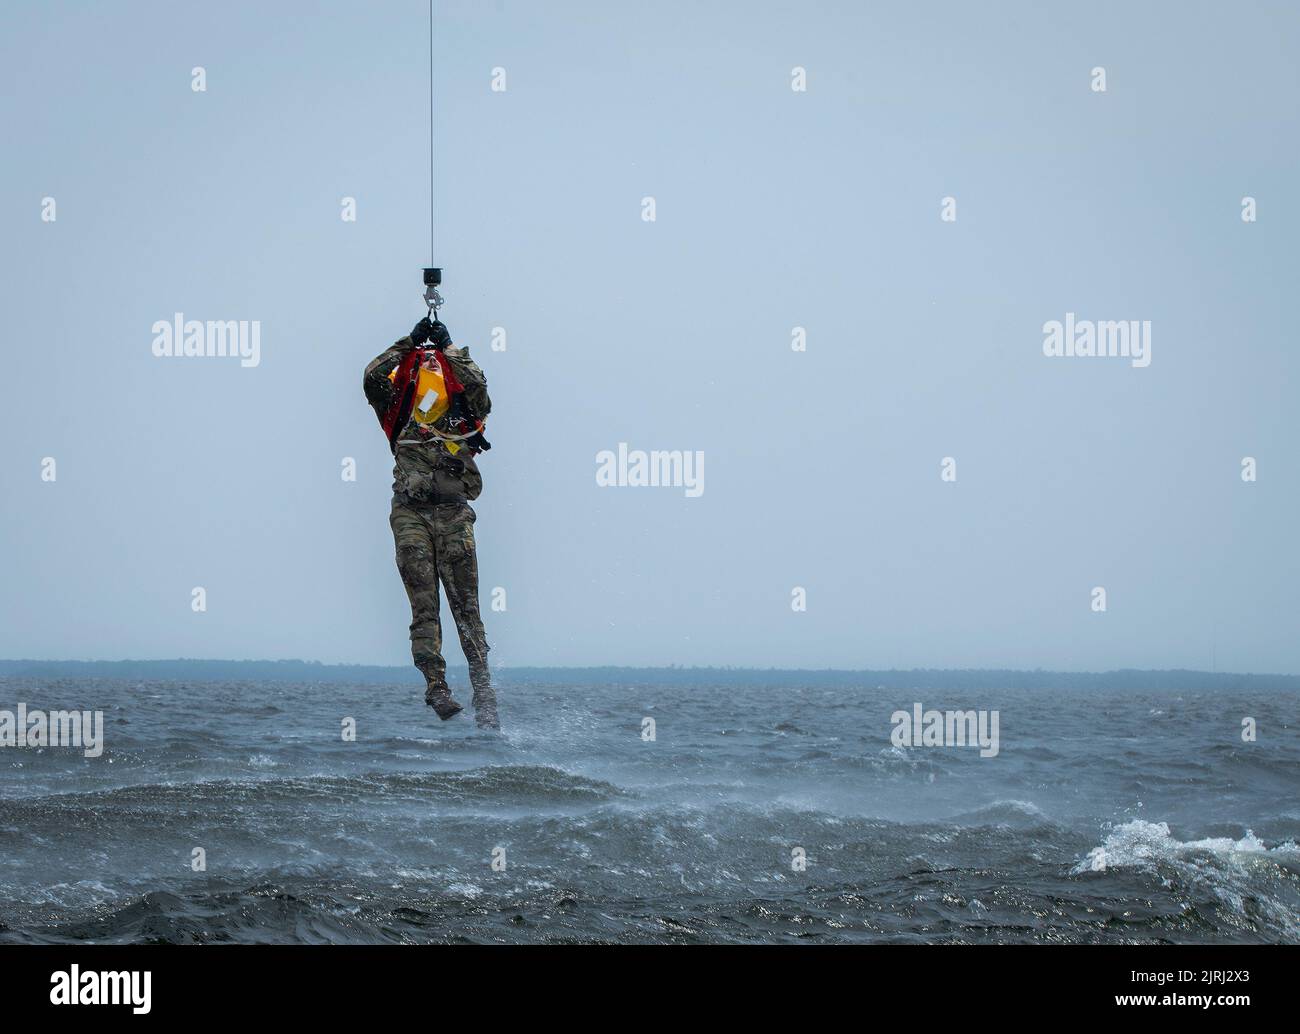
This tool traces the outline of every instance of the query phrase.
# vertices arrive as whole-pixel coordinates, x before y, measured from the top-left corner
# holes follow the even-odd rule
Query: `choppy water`
[[[0,679],[0,705],[104,709],[107,748],[98,760],[67,749],[0,749],[0,942],[125,941],[369,942],[394,941],[1071,941],[1300,942],[1300,744],[1295,693],[984,692],[968,693],[712,686],[611,685],[596,690],[507,680],[502,691],[504,736],[479,735],[465,718],[439,724],[413,687]],[[919,700],[928,707],[999,709],[1000,754],[986,759],[970,748],[899,749],[889,742],[889,715]],[[339,723],[348,715],[358,722],[357,742],[343,742]],[[1242,717],[1257,719],[1258,743],[1241,742]],[[190,869],[194,848],[206,851],[206,873]],[[656,740],[641,739],[644,717],[656,719]],[[806,851],[807,871],[792,870],[793,849]],[[497,848],[504,849],[505,871],[491,868]]]

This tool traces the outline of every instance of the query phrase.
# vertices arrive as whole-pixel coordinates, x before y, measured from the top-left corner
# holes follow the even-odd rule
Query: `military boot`
[[[486,670],[470,671],[470,678],[473,689],[472,701],[475,709],[475,719],[478,727],[485,730],[498,731],[500,728],[495,688],[491,684],[490,676]]]
[[[441,720],[449,720],[464,709],[452,697],[449,689],[444,681],[429,680],[425,698],[427,704],[434,709]]]

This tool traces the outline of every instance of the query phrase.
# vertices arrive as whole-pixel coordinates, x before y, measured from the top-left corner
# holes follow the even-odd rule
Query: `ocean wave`
[[[1005,826],[1022,829],[1033,828],[1054,823],[1041,808],[1031,802],[1013,799],[997,800],[983,807],[955,815],[949,821],[962,825],[982,825]]]
[[[1269,849],[1249,829],[1243,838],[1217,837],[1182,842],[1172,836],[1168,824],[1136,819],[1112,829],[1102,845],[1095,848],[1071,870],[1074,875],[1113,867],[1157,865],[1161,863],[1176,863],[1211,855],[1226,864],[1249,866],[1260,860],[1277,864],[1294,864],[1300,861],[1300,849],[1295,842],[1284,842]]]
[[[1136,819],[1113,828],[1100,846],[1094,848],[1069,871],[1071,876],[1097,875],[1126,870],[1144,872],[1158,877],[1166,888],[1184,888],[1191,898],[1210,896],[1237,917],[1279,929],[1288,939],[1300,938],[1300,847],[1293,840],[1267,846],[1248,829],[1241,838],[1213,837],[1184,841],[1174,838],[1167,823]]]
[[[482,767],[458,771],[412,772],[369,772],[353,775],[318,774],[306,776],[145,782],[81,792],[67,792],[0,801],[0,819],[10,812],[46,808],[69,810],[81,807],[94,809],[111,804],[115,808],[139,805],[154,809],[172,805],[221,804],[237,806],[278,801],[318,802],[331,799],[341,801],[363,798],[411,798],[511,804],[522,802],[595,802],[631,796],[629,792],[607,781],[579,775],[549,765],[511,765]]]

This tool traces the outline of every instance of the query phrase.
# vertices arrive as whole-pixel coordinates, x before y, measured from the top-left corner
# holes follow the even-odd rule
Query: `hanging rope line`
[[[429,265],[434,265],[433,244],[433,0],[429,0]]]
[[[437,320],[439,307],[444,303],[437,288],[441,283],[441,269],[435,266],[435,177],[434,34],[434,0],[429,0],[429,219],[430,241],[430,266],[423,270],[424,298],[430,319]]]

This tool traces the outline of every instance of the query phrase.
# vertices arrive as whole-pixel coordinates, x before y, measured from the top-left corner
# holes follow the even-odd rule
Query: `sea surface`
[[[73,748],[0,748],[0,942],[808,942],[1300,942],[1300,699],[1295,692],[997,689],[970,691],[720,684],[564,684],[502,675],[502,736],[478,733],[467,714],[441,724],[413,686],[0,678],[0,707],[102,709],[105,751],[94,759]],[[890,741],[892,712],[925,708],[998,710],[999,753],[987,758],[971,746],[899,747]],[[1254,718],[1257,741],[1242,741],[1242,719]]]

